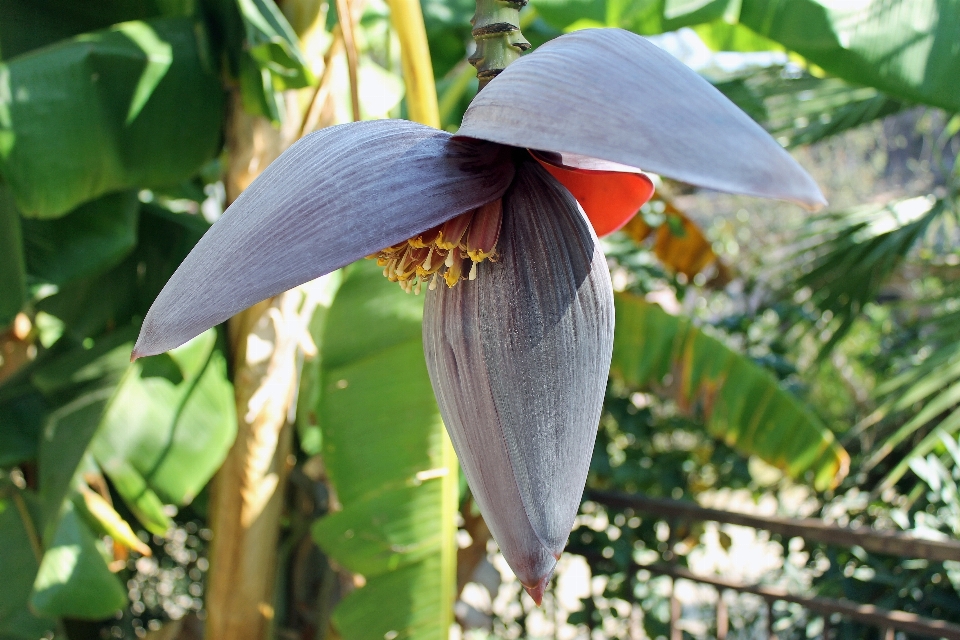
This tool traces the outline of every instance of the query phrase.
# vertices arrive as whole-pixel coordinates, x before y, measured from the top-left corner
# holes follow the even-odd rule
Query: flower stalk
[[[469,57],[469,61],[476,69],[481,90],[508,65],[519,58],[521,54],[531,48],[530,43],[525,39],[520,30],[519,11],[527,4],[527,0],[476,0],[476,12],[471,22],[473,27],[472,35],[476,43],[476,51]]]

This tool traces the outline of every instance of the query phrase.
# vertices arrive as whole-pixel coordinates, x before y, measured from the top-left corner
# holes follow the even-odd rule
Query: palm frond
[[[791,292],[807,288],[810,292],[809,302],[821,312],[828,336],[820,351],[821,360],[845,336],[866,304],[876,299],[882,285],[928,230],[930,226],[946,209],[943,201],[925,196],[893,201],[885,205],[871,205],[844,212],[830,212],[814,219],[795,247],[792,264],[800,267],[802,275],[789,285]]]
[[[837,78],[819,78],[784,66],[757,70],[746,76],[716,84],[717,88],[763,126],[787,148],[810,144],[908,108],[910,104],[869,87],[855,86]]]

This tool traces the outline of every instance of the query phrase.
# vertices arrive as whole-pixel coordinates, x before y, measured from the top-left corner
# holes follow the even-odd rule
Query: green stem
[[[527,0],[476,0],[476,12],[471,22],[474,27],[472,33],[477,45],[476,51],[468,60],[477,68],[477,75],[481,89],[509,64],[517,59],[525,51],[531,47],[520,31],[519,22],[519,10],[526,5]]]

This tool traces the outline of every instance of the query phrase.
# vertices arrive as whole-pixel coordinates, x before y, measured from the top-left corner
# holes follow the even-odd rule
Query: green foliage
[[[0,327],[6,327],[21,309],[26,297],[25,267],[21,234],[21,221],[8,191],[0,186]]]
[[[0,67],[0,96],[16,97],[0,101],[0,172],[13,193],[23,216],[46,218],[62,216],[76,206],[111,191],[132,187],[147,188],[176,184],[194,173],[218,151],[223,106],[220,87],[200,25],[190,19],[168,19],[124,23],[10,59]]]
[[[34,461],[39,473],[38,491],[20,493],[35,514],[27,526],[36,531],[43,562],[32,569],[33,606],[45,615],[96,618],[107,616],[127,601],[124,588],[106,567],[95,521],[79,517],[73,506],[88,476],[106,475],[129,511],[150,531],[163,535],[171,525],[163,503],[187,504],[206,483],[225,455],[236,429],[232,389],[215,332],[210,331],[171,353],[129,364],[129,356],[141,314],[205,227],[203,223],[141,203],[124,193],[103,198],[55,221],[24,220],[36,240],[28,254],[28,276],[42,282],[53,272],[61,286],[58,293],[39,302],[66,326],[60,339],[33,362],[0,386],[0,440],[3,444],[3,464]],[[69,263],[60,259],[60,253],[70,253],[68,224],[84,215],[103,223],[107,237],[120,236],[122,242],[96,244],[105,251]],[[22,618],[22,610],[0,614],[0,628]],[[99,230],[92,226],[87,236],[76,222],[76,241],[82,245]],[[9,542],[20,546],[15,553],[34,552],[20,537]],[[115,266],[109,266],[121,251],[131,252]],[[75,332],[81,317],[88,320],[83,331]],[[59,242],[68,245],[62,252],[50,250]],[[136,247],[128,247],[130,233],[135,233]],[[125,231],[114,235],[112,222]],[[85,310],[96,308],[93,320]]]
[[[232,442],[236,427],[232,389],[226,377],[225,361],[216,346],[216,332],[210,331],[173,352],[128,365],[135,330],[110,335],[93,348],[66,353],[32,370],[33,383],[55,407],[47,417],[39,449],[40,490],[38,495],[44,529],[44,553],[31,602],[40,613],[55,617],[103,618],[125,603],[126,594],[107,568],[89,522],[79,518],[73,505],[74,493],[84,474],[103,472],[115,482],[114,486],[129,508],[151,530],[163,534],[170,524],[159,498],[181,505],[189,502],[217,469]],[[72,399],[57,407],[64,397]]]
[[[308,86],[316,81],[299,49],[296,34],[273,0],[208,0],[215,11],[216,27],[231,73],[239,82],[244,109],[253,114],[266,116],[276,124],[281,123],[286,112],[282,91]]]
[[[470,37],[471,26],[469,22],[474,12],[474,0],[425,0],[421,3],[434,72],[438,79],[447,76],[457,63],[465,58],[463,43]]]
[[[795,478],[811,475],[814,486],[821,490],[835,486],[848,471],[849,457],[828,429],[797,399],[783,390],[768,372],[693,326],[689,319],[670,315],[655,305],[627,293],[616,296],[617,317],[612,374],[627,384],[647,388],[669,385],[673,396],[682,410],[700,412],[710,434],[747,453],[756,455]]]
[[[855,3],[832,3],[825,0],[795,0],[791,2],[778,2],[771,0],[743,0],[739,15],[741,24],[801,55],[830,73],[854,83],[871,86],[910,101],[921,102],[954,111],[960,109],[960,88],[954,80],[958,69],[956,43],[960,38],[960,3],[953,0],[873,0]]]
[[[456,510],[457,468],[445,436],[422,354],[422,298],[410,296],[382,277],[380,268],[367,260],[350,267],[327,315],[322,338],[321,395],[317,409],[323,433],[324,462],[342,509],[318,521],[313,530],[316,540],[338,563],[365,576],[366,585],[341,602],[333,615],[335,623],[346,638],[382,638],[391,632],[405,638],[445,638],[451,621],[455,568],[452,528]]]
[[[13,484],[8,477],[0,477],[0,538],[4,550],[3,561],[0,565],[0,582],[5,586],[0,591],[0,636],[28,640],[40,637],[52,630],[55,621],[50,618],[36,616],[27,606],[39,567],[42,551],[39,547],[39,536],[37,524],[40,518],[38,501],[33,493],[22,491]]]
[[[97,274],[115,265],[133,250],[136,244],[140,205],[136,192],[126,191],[107,195],[82,205],[64,217],[48,220],[26,219],[22,220],[23,246],[27,270],[34,280],[61,286],[73,280]]]
[[[944,203],[930,196],[888,202],[882,206],[870,205],[847,212],[829,212],[812,221],[806,232],[799,240],[794,259],[801,263],[802,274],[790,288],[809,287],[812,304],[823,313],[829,312],[831,335],[821,348],[821,357],[827,354],[848,331],[866,304],[875,299],[881,286],[937,218],[944,212]]]
[[[916,313],[919,318],[905,323],[909,339],[897,345],[899,349],[893,353],[890,375],[876,388],[875,395],[882,401],[876,412],[883,440],[865,457],[863,470],[884,469],[885,473],[878,490],[893,488],[915,465],[924,465],[925,457],[932,453],[943,454],[945,445],[949,453],[951,440],[960,429],[960,324],[960,315],[957,311],[958,290],[949,275],[942,293],[920,301]],[[898,450],[900,456],[891,456]]]
[[[9,59],[37,48],[87,32],[97,31],[118,23],[162,17],[184,17],[193,15],[195,8],[195,0],[104,0],[92,3],[69,0],[2,0],[0,4],[0,58]]]
[[[717,83],[717,88],[742,109],[766,128],[771,134],[788,147],[811,144],[902,110],[908,105],[870,87],[853,86],[837,78],[819,78],[804,74],[790,74],[786,68],[775,67],[751,72],[743,77]]]
[[[63,505],[58,524],[52,540],[48,543],[34,583],[30,604],[39,614],[47,616],[95,619],[107,617],[127,603],[126,591],[109,570],[100,547],[100,542],[80,518],[72,502],[67,500]]]
[[[829,562],[827,572],[818,578],[819,592],[832,597],[843,597],[874,604],[878,607],[901,610],[939,620],[955,623],[960,622],[960,610],[957,606],[957,595],[960,591],[960,562],[915,560],[870,553],[856,547],[850,549],[828,549],[824,555]],[[960,533],[960,498],[957,487],[960,479],[960,447],[954,437],[940,435],[939,440],[943,453],[909,457],[909,468],[920,481],[911,495],[912,504],[904,503],[892,508],[879,500],[871,500],[865,508],[875,512],[885,509],[900,527],[916,537],[956,539]],[[839,628],[848,637],[857,637],[865,634],[865,627],[846,620]],[[863,518],[862,509],[850,514]]]
[[[604,0],[534,0],[533,5],[546,22],[555,28],[564,31],[593,26],[616,26],[644,34],[657,34],[687,26],[696,26],[698,34],[716,50],[739,51],[758,51],[784,48],[797,53],[831,74],[854,84],[873,87],[905,101],[925,103],[953,111],[960,110],[960,89],[953,80],[958,70],[955,45],[960,38],[960,4],[954,0],[874,0],[856,3],[831,3],[824,0],[797,0],[789,3],[770,0],[659,0],[652,2],[608,2]]]
[[[547,23],[560,30],[568,31],[580,28],[604,26],[623,28],[644,35],[658,34],[688,26],[720,20],[729,16],[734,3],[729,0],[657,0],[650,2],[618,2],[603,0],[534,0],[532,4]]]
[[[281,122],[285,110],[280,92],[289,88],[300,88],[313,83],[314,79],[296,44],[296,37],[283,15],[271,0],[237,0],[249,48],[240,56],[240,79],[245,108],[250,112],[265,115],[275,122]]]
[[[236,422],[232,388],[227,378],[226,361],[221,351],[216,348],[216,332],[209,331],[169,353],[144,359],[130,366],[114,393],[92,446],[93,455],[109,477],[112,469],[130,463],[162,500],[176,504],[190,503],[220,465],[235,436]],[[132,344],[128,342],[117,348],[120,355],[132,352]]]
[[[197,496],[226,453],[235,429],[232,389],[221,342],[213,331],[169,354],[127,363],[139,322],[166,280],[207,227],[202,220],[162,208],[172,197],[202,200],[204,183],[218,180],[225,99],[224,85],[239,88],[245,109],[280,122],[287,109],[281,92],[315,82],[289,23],[272,0],[0,0],[0,330],[22,310],[34,323],[35,358],[0,386],[0,637],[31,639],[59,630],[58,617],[106,617],[126,601],[125,589],[109,569],[103,532],[131,544],[130,523],[162,536],[172,527],[168,503],[183,505]],[[420,299],[402,294],[368,262],[351,268],[328,313],[322,307],[310,327],[323,352],[305,365],[297,421],[303,453],[321,453],[340,508],[313,525],[312,534],[335,562],[367,579],[338,606],[333,620],[345,638],[447,637],[453,591],[452,527],[457,477],[421,357]],[[956,0],[870,0],[859,3],[751,0],[535,0],[523,19],[528,38],[537,45],[568,29],[613,25],[649,35],[690,25],[714,50],[761,51],[789,49],[808,69],[768,67],[717,86],[789,147],[813,143],[920,103],[960,110],[956,78],[960,7]],[[846,454],[820,420],[763,367],[795,384],[810,381],[795,347],[758,360],[730,348],[683,317],[672,316],[638,298],[619,294],[614,373],[589,479],[590,486],[689,498],[710,487],[755,487],[742,453],[756,455],[821,488],[829,487],[846,465]],[[900,490],[920,478],[929,495],[912,494],[915,528],[955,520],[957,462],[952,434],[960,430],[956,292],[946,287],[924,323],[894,313],[895,341],[882,326],[884,357],[855,362],[891,379],[873,394],[883,415],[873,455],[857,471],[886,474],[885,488]],[[906,262],[935,221],[953,206],[947,189],[932,198],[917,198],[817,217],[798,247],[803,272],[789,288],[809,287],[805,322],[823,322],[803,338],[830,354]],[[637,548],[657,549],[653,518],[632,524],[632,514],[610,514],[618,535],[582,526],[571,536],[571,550],[588,558],[595,575],[610,576],[606,595],[643,601],[647,631],[663,633],[664,602],[629,572]],[[462,64],[474,4],[469,0],[427,0],[423,7],[446,126],[455,126],[476,86],[472,68]],[[866,601],[904,608],[897,590],[904,584],[956,606],[931,580],[945,572],[936,566],[905,575],[894,561],[835,555],[822,589],[840,588]],[[361,95],[366,113],[399,113],[397,82],[385,7],[369,6],[361,25]],[[120,519],[106,525],[80,506],[93,478],[107,479]],[[864,581],[837,573],[850,564],[876,569],[877,580]],[[665,277],[648,253],[632,248],[625,258]],[[600,605],[590,600],[581,620],[600,625]],[[660,393],[643,408],[634,401],[637,388]],[[681,295],[698,290],[673,281]],[[921,604],[919,612],[948,611]],[[744,334],[762,324],[752,317]]]

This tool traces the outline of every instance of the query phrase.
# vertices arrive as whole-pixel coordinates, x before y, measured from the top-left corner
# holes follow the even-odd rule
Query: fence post
[[[682,631],[680,628],[679,623],[682,613],[681,604],[676,594],[676,584],[677,580],[671,577],[670,612],[670,640],[682,640]]]
[[[724,591],[718,588],[718,598],[716,614],[717,634],[717,640],[726,640],[729,629],[729,618],[727,605],[723,597]]]
[[[767,625],[767,634],[768,640],[779,640],[773,629],[774,625],[774,611],[773,609],[774,599],[766,599]]]

